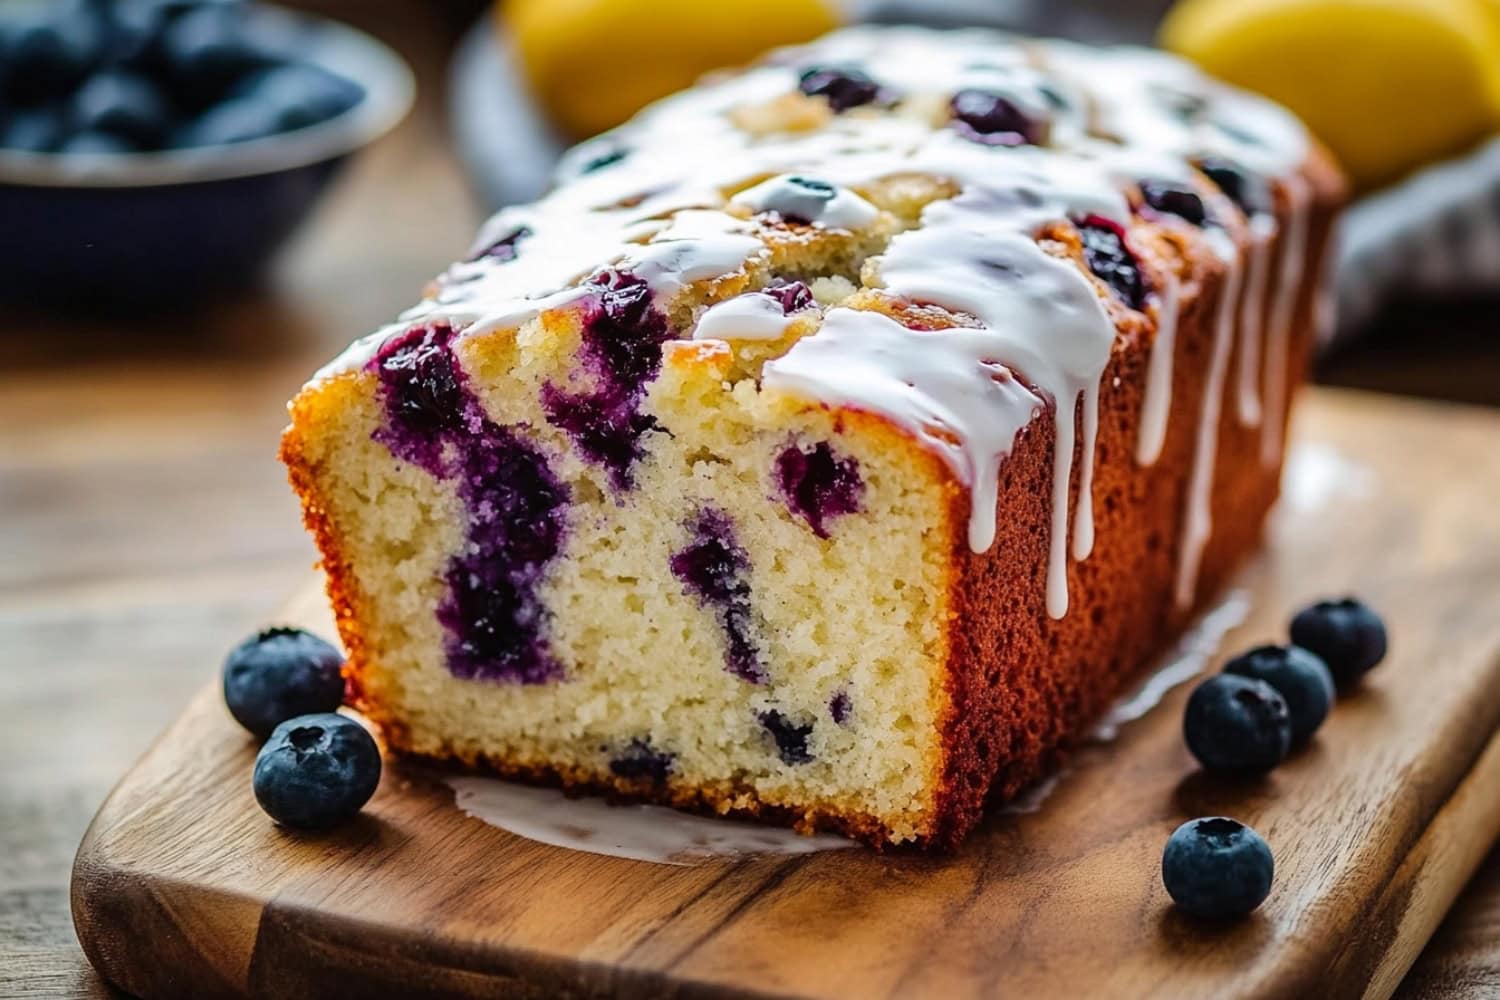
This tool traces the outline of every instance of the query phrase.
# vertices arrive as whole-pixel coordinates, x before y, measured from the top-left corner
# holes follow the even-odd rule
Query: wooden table
[[[312,368],[352,336],[378,325],[412,300],[427,277],[464,248],[478,217],[441,134],[440,66],[456,27],[443,5],[345,2],[323,3],[398,45],[416,65],[426,93],[414,118],[356,164],[279,266],[267,290],[201,314],[137,322],[80,323],[0,313],[0,641],[0,996],[111,996],[77,948],[68,909],[67,880],[73,853],[92,813],[116,779],[214,671],[225,650],[284,601],[313,558],[273,451],[285,400]],[[1500,991],[1500,857],[1493,855],[1404,983],[1402,998],[1467,997]],[[1380,379],[1385,389],[1413,388],[1391,381],[1401,350],[1388,345],[1339,360],[1331,376],[1346,383]],[[1462,393],[1492,402],[1497,381],[1471,378],[1478,365],[1500,370],[1500,338],[1484,329],[1461,367]]]

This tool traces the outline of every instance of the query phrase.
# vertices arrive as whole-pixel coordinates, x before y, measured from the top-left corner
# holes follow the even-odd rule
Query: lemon
[[[501,6],[502,22],[509,28],[531,91],[558,126],[577,139],[619,124],[647,103],[690,85],[707,70],[740,65],[777,45],[807,41],[836,27],[839,21],[830,0],[610,0],[508,0]]]
[[[1169,14],[1161,29],[1162,46],[1184,55],[1222,79],[1269,96],[1296,113],[1333,152],[1358,188],[1367,189],[1394,179],[1420,165],[1463,149],[1500,124],[1500,24],[1488,17],[1481,4],[1493,0],[1182,0]]]

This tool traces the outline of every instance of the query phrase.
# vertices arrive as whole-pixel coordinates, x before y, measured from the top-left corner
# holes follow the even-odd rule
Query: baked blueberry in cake
[[[1316,279],[1343,182],[1292,117],[1158,52],[1033,41],[984,32],[857,27],[704,83],[567,155],[551,195],[499,213],[421,302],[390,326],[354,344],[298,393],[281,450],[321,551],[358,701],[397,751],[684,807],[843,831],[877,844],[955,847],[992,802],[1037,780],[1254,547],[1277,491],[1287,409],[1314,334]]]

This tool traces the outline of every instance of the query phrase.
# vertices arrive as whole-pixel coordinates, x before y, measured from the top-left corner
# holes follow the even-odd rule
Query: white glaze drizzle
[[[1261,458],[1264,465],[1273,466],[1280,460],[1284,440],[1290,347],[1303,275],[1307,245],[1311,194],[1305,182],[1297,175],[1289,174],[1281,179],[1281,187],[1286,197],[1288,215],[1273,301],[1271,307],[1266,348],[1264,401],[1268,416],[1262,425]]]
[[[1012,448],[1016,434],[1044,409],[1046,402],[1020,382],[1006,366],[974,360],[984,356],[992,343],[991,331],[962,328],[930,332],[910,330],[883,314],[836,307],[828,312],[817,335],[800,340],[790,353],[763,368],[762,385],[769,390],[814,397],[830,406],[877,412],[907,429],[942,456],[971,490],[973,510],[996,509],[999,464]],[[968,541],[974,551],[986,551],[994,541],[995,520],[971,516]]]
[[[1221,413],[1244,269],[1241,264],[1239,249],[1227,235],[1219,231],[1216,248],[1228,269],[1216,314],[1213,346],[1196,433],[1194,452],[1187,486],[1177,568],[1175,597],[1178,607],[1189,607],[1195,595],[1203,553],[1212,532],[1212,495]]]
[[[1080,401],[1083,413],[1082,469],[1073,547],[1074,558],[1086,558],[1093,543],[1091,487],[1099,380],[1110,356],[1115,330],[1090,280],[1071,262],[1047,255],[1030,235],[1042,219],[1089,213],[1117,219],[1129,214],[1121,195],[1099,197],[1100,190],[1069,194],[1059,186],[1062,202],[1052,206],[1039,191],[1035,200],[1016,197],[1016,187],[987,187],[994,179],[968,178],[969,186],[953,199],[931,203],[922,214],[923,227],[895,236],[879,264],[880,285],[910,301],[935,304],[981,321],[982,329],[955,337],[970,348],[958,363],[989,378],[995,364],[1021,374],[1053,404],[1055,429],[1052,517],[1046,603],[1051,617],[1062,618],[1067,608],[1068,507]],[[970,543],[974,551],[987,551],[994,538],[996,509],[986,498],[1019,428],[1010,430],[1003,448],[994,448],[981,430],[988,417],[981,411],[953,430],[970,446],[964,467],[975,471],[986,489],[976,490],[971,504]],[[807,368],[797,352],[817,334],[765,367],[764,385],[776,389],[779,370],[801,367],[807,385]],[[898,373],[916,368],[913,359],[890,355]],[[929,386],[909,377],[904,380],[912,393],[930,392]],[[927,350],[921,342],[909,337],[910,349]]]
[[[1089,737],[1095,742],[1107,742],[1117,738],[1122,727],[1144,716],[1157,706],[1170,691],[1200,674],[1219,653],[1227,634],[1245,622],[1252,607],[1250,593],[1243,589],[1232,589],[1184,630],[1171,649],[1157,661],[1132,692],[1119,698],[1096,724]]]
[[[804,178],[790,174],[781,174],[736,195],[732,201],[750,206],[755,212],[775,211],[786,217],[800,219],[822,227],[851,230],[870,225],[879,217],[879,210],[871,203],[846,187],[835,185],[825,194],[816,187],[817,178]]]
[[[1171,403],[1175,345],[1180,303],[1180,281],[1173,275],[1167,274],[1154,303],[1156,333],[1148,366],[1136,453],[1137,464],[1151,466],[1160,456],[1164,444]]]
[[[1215,83],[1178,59],[1148,50],[1023,41],[992,32],[863,27],[848,29],[657,104],[623,127],[567,154],[554,192],[534,205],[504,210],[484,226],[470,261],[449,268],[432,296],[402,316],[402,323],[355,344],[316,377],[332,377],[367,363],[391,334],[419,322],[447,322],[462,334],[511,327],[593,295],[585,281],[604,267],[630,270],[667,298],[689,283],[731,276],[768,252],[742,207],[764,212],[785,203],[789,175],[835,184],[835,196],[810,220],[815,226],[860,230],[880,218],[864,190],[887,178],[914,173],[949,180],[958,194],[925,207],[919,229],[899,234],[866,268],[866,284],[901,298],[944,308],[972,326],[935,332],[915,331],[874,312],[832,308],[820,329],[765,366],[762,388],[822,404],[874,411],[905,427],[943,458],[971,491],[970,546],[984,552],[994,541],[998,468],[1022,427],[1050,404],[1056,428],[1047,608],[1056,617],[1067,608],[1066,558],[1084,559],[1093,548],[1092,481],[1101,376],[1116,334],[1093,279],[1074,263],[1049,255],[1035,241],[1041,230],[1094,214],[1128,227],[1131,217],[1120,188],[1144,177],[1194,178],[1187,162],[1199,155],[1220,154],[1271,180],[1286,178],[1306,158],[1307,138],[1293,118],[1271,104]],[[754,135],[739,126],[741,110],[769,105],[795,92],[800,71],[810,65],[863,66],[896,104],[888,111],[857,110],[801,131]],[[963,88],[1002,94],[1041,126],[1044,145],[1001,148],[975,142],[947,124],[946,101]],[[1137,459],[1154,462],[1166,430],[1178,289],[1158,290],[1156,342]],[[1190,586],[1208,529],[1204,499],[1211,484],[1219,406],[1205,404],[1198,436],[1179,587]],[[740,297],[701,315],[694,338],[756,339],[782,333],[759,296]],[[1228,352],[1233,302],[1217,316],[1214,358]],[[1069,545],[1068,500],[1079,437],[1079,496]],[[1277,277],[1297,270],[1285,255]]]
[[[1265,299],[1268,293],[1268,275],[1270,258],[1277,232],[1275,216],[1269,213],[1256,213],[1249,218],[1250,245],[1245,292],[1240,316],[1239,361],[1237,384],[1237,417],[1240,424],[1251,427],[1259,424],[1262,418],[1262,404],[1260,391],[1261,367],[1261,345],[1264,335]]]
[[[614,804],[600,798],[570,798],[558,789],[532,787],[495,778],[465,775],[444,778],[454,792],[455,805],[467,815],[521,837],[554,847],[662,865],[689,866],[761,855],[797,855],[858,847],[857,842],[831,834],[804,835],[792,830],[742,821],[698,816],[659,806]]]
[[[783,337],[797,316],[785,314],[780,302],[768,295],[758,292],[752,292],[726,300],[707,309],[699,319],[692,332],[692,340],[750,341],[773,341]]]

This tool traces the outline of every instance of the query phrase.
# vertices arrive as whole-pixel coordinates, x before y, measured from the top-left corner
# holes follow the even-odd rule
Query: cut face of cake
[[[668,804],[844,831],[876,844],[957,845],[985,804],[1035,780],[1252,550],[1276,492],[1288,402],[1312,336],[1317,277],[1342,183],[1292,118],[1158,53],[1024,41],[992,33],[860,28],[841,32],[668,100],[566,157],[553,194],[490,219],[468,260],[452,266],[399,322],[353,345],[298,394],[281,450],[320,548],[359,703],[394,750]]]

